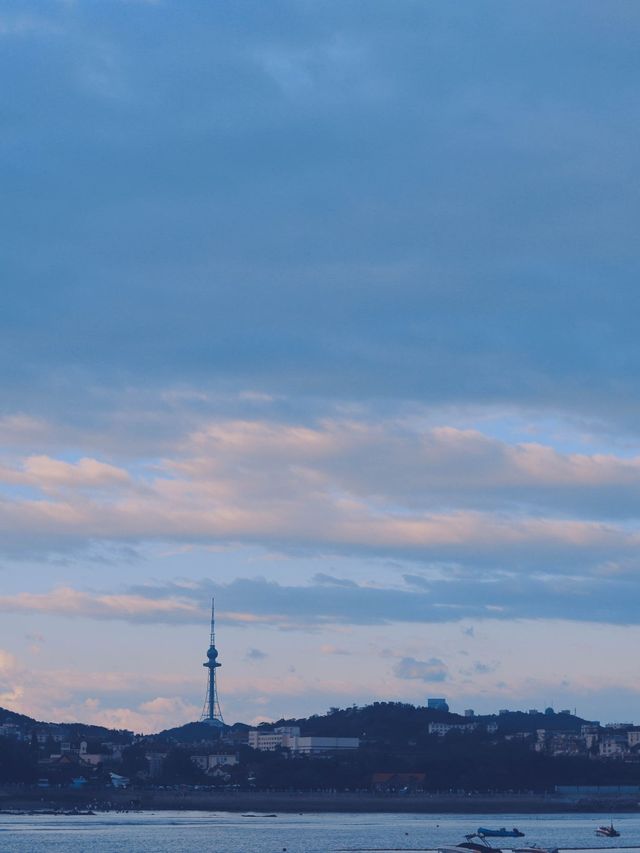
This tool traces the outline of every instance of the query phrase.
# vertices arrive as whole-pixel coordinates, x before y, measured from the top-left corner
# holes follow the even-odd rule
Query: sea
[[[216,812],[171,812],[164,811],[67,816],[35,815],[0,815],[0,853],[158,853],[380,853],[433,850],[440,845],[457,844],[479,827],[517,827],[525,834],[525,838],[494,840],[506,852],[521,845],[557,846],[563,850],[601,851],[611,849],[640,850],[640,815],[544,815],[522,815],[326,814],[281,814],[271,815]],[[612,820],[621,833],[618,839],[597,838],[595,828]]]

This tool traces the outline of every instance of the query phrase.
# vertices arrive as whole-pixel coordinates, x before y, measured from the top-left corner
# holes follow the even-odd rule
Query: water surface
[[[280,814],[275,817],[243,817],[239,814],[220,812],[143,812],[126,814],[100,814],[93,816],[18,816],[0,815],[0,852],[5,853],[144,853],[284,853],[326,853],[337,851],[402,851],[431,850],[442,844],[456,844],[480,826],[518,828],[525,832],[524,839],[503,839],[502,850],[522,844],[554,845],[566,850],[577,848],[601,852],[603,848],[632,848],[640,852],[640,815],[482,815],[310,814],[300,815]],[[621,834],[619,839],[596,838],[594,831],[599,824],[608,823],[612,817]]]

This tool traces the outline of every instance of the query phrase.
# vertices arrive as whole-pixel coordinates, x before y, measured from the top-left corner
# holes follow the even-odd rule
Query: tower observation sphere
[[[216,669],[222,665],[218,660],[218,652],[215,646],[215,629],[214,606],[214,600],[212,597],[211,616],[211,625],[210,644],[207,654],[207,659],[202,665],[208,669],[208,679],[207,690],[201,720],[211,725],[220,727],[224,726],[224,722],[220,708],[217,692],[216,673]]]

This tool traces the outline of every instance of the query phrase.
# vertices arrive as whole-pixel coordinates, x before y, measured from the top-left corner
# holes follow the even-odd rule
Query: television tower
[[[215,629],[214,606],[214,598],[212,598],[211,613],[211,623],[210,644],[207,654],[207,661],[202,665],[208,669],[208,682],[203,711],[201,721],[213,726],[222,727],[224,723],[218,699],[216,680],[216,669],[222,665],[217,661],[218,656],[218,652],[215,646]]]

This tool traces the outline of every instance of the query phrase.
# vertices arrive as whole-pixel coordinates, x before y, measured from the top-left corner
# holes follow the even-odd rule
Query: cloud
[[[246,651],[245,659],[251,662],[257,662],[262,661],[268,658],[270,656],[262,650],[255,648],[251,648]]]
[[[474,673],[482,675],[492,673],[500,666],[496,663],[485,663],[480,661],[476,661],[473,665],[473,669]]]
[[[0,325],[0,557],[9,573],[47,564],[47,574],[6,586],[2,612],[201,625],[211,591],[224,591],[223,621],[238,626],[312,631],[322,626],[535,618],[636,623],[640,500],[637,234],[634,225],[639,207],[636,84],[632,74],[640,31],[640,10],[635,4],[541,0],[531,9],[489,0],[481,15],[473,1],[391,4],[385,0],[350,3],[217,4],[129,2],[104,5],[6,0],[0,15],[0,71],[14,84],[0,91],[2,184],[3,308]],[[197,582],[190,593],[169,582],[138,589],[139,554],[225,547],[236,559],[236,583]],[[255,577],[238,554],[269,555],[278,583]],[[127,585],[107,591],[115,554],[126,558]],[[379,580],[382,560],[400,566],[393,579]],[[308,582],[295,558],[316,560]],[[184,573],[208,571],[189,557]],[[347,563],[360,560],[356,582]],[[121,713],[142,713],[133,701]]]
[[[341,656],[347,656],[351,654],[349,650],[342,647],[336,646],[332,644],[324,644],[320,646],[320,650],[321,654],[325,655],[334,656],[334,655]]]
[[[52,488],[89,488],[127,485],[130,481],[129,474],[125,470],[98,460],[89,458],[81,458],[75,463],[68,463],[45,456],[31,456],[24,461],[25,481],[31,483],[46,491]]]
[[[313,582],[319,585],[340,586],[342,587],[353,588],[358,586],[354,581],[344,578],[339,578],[323,573],[316,573],[313,578]]]
[[[399,421],[325,420],[309,426],[258,420],[209,421],[165,444],[165,458],[150,460],[123,457],[120,464],[85,455],[72,462],[46,454],[22,456],[17,448],[1,467],[0,529],[6,554],[82,551],[98,542],[118,545],[154,541],[178,543],[259,544],[268,549],[380,555],[439,564],[446,573],[482,571],[486,566],[537,571],[552,564],[554,572],[633,572],[639,534],[633,522],[640,513],[640,463],[636,457],[608,454],[564,453],[543,444],[509,443],[472,430],[444,426],[419,428]],[[318,583],[348,586],[354,581],[319,572]]]
[[[442,682],[448,679],[449,676],[448,669],[444,662],[438,658],[431,658],[425,661],[421,661],[411,657],[403,657],[393,668],[393,672],[396,677],[401,679],[416,680],[435,683]]]
[[[17,660],[14,655],[4,649],[0,649],[0,704],[5,707],[10,706],[20,702],[23,696],[24,691],[20,681],[20,667]]]
[[[385,584],[356,584],[346,587],[309,582],[292,585],[259,578],[238,578],[225,584],[204,580],[186,585],[179,583],[134,585],[116,592],[100,592],[58,587],[47,593],[20,593],[0,597],[0,612],[49,614],[69,618],[80,617],[99,620],[121,620],[137,624],[205,624],[212,595],[224,605],[217,608],[216,618],[219,623],[244,628],[269,626],[282,630],[310,631],[328,625],[434,624],[467,620],[566,619],[573,621],[628,625],[638,624],[639,617],[635,605],[638,583],[635,575],[581,577],[529,576],[523,574],[502,572],[490,577],[432,580],[428,590]]]
[[[598,2],[538,3],[532,16],[515,3],[506,9],[495,3],[481,19],[472,2],[413,5],[402,12],[382,0],[370,0],[365,21],[358,5],[282,3],[271,18],[258,4],[242,11],[212,4],[203,12],[192,3],[120,3],[104,14],[100,7],[50,4],[44,21],[39,2],[5,3],[0,29],[13,43],[2,68],[17,84],[1,105],[12,122],[4,141],[7,208],[20,214],[5,219],[7,327],[2,336],[5,393],[35,407],[79,401],[98,387],[149,387],[207,381],[220,388],[242,384],[260,394],[321,398],[530,403],[633,420],[638,359],[632,317],[638,304],[630,211],[638,206],[638,188],[626,179],[637,163],[633,80],[622,70],[632,61],[640,14],[619,3],[603,21]],[[188,48],[166,65],[176,38]],[[152,27],[154,40],[140,38]]]
[[[0,611],[15,613],[47,613],[70,617],[81,617],[101,620],[120,619],[128,621],[161,623],[166,622],[190,623],[202,621],[205,611],[195,603],[174,598],[169,600],[149,598],[140,595],[122,594],[95,594],[84,592],[67,587],[59,587],[45,594],[27,593],[0,597]]]
[[[201,710],[198,706],[188,702],[180,697],[169,697],[159,696],[131,707],[105,707],[98,699],[90,699],[77,706],[77,718],[84,722],[116,729],[126,729],[139,733],[147,734],[156,732],[197,719]]]

